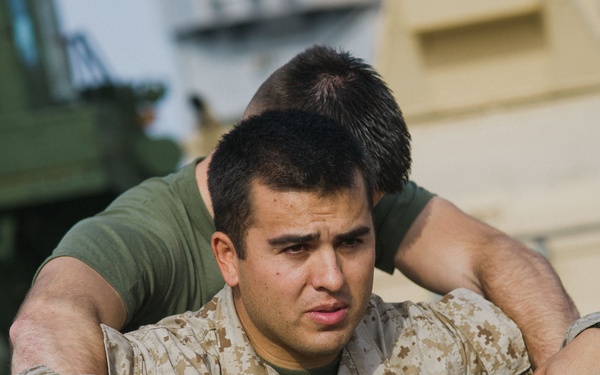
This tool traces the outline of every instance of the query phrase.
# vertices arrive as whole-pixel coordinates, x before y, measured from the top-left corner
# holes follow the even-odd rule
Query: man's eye
[[[299,244],[291,246],[290,246],[284,249],[284,252],[292,254],[295,254],[300,253],[306,250],[307,248],[305,244]]]
[[[340,245],[344,247],[356,247],[363,243],[363,241],[359,239],[355,238],[351,239],[347,239],[342,241]]]

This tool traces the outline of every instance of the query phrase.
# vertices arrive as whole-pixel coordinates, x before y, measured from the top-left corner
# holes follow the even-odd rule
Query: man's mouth
[[[339,324],[345,320],[348,314],[348,309],[347,305],[333,305],[331,306],[323,306],[317,307],[312,309],[307,312],[308,317],[314,322],[318,324],[325,325],[334,325]]]

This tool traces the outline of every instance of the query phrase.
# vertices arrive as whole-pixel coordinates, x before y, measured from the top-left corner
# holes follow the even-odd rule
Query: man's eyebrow
[[[320,238],[320,234],[316,233],[302,235],[286,234],[278,237],[272,238],[267,241],[271,246],[279,246],[287,244],[296,243],[302,243],[317,240]]]
[[[287,234],[267,240],[267,242],[272,246],[278,246],[295,243],[302,243],[314,241],[320,238],[320,233],[310,233],[312,234],[301,235]],[[371,227],[365,226],[361,226],[345,233],[338,234],[333,238],[337,242],[356,238],[366,234],[371,231]]]
[[[341,241],[354,239],[369,233],[371,231],[371,227],[367,226],[361,226],[348,232],[339,234],[334,237],[335,241]]]

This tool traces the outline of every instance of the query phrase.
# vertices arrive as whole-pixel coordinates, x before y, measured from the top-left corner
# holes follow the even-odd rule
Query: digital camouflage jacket
[[[478,295],[465,289],[457,289],[435,303],[384,303],[378,296],[373,295],[364,318],[343,350],[338,374],[517,374],[530,372],[530,365],[524,342],[517,326],[498,308]],[[278,374],[255,353],[236,315],[231,288],[226,287],[200,310],[164,318],[158,324],[146,326],[124,335],[106,326],[102,326],[110,374]]]

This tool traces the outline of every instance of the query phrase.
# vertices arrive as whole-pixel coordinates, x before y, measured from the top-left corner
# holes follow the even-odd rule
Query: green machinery
[[[25,0],[0,0],[0,302],[0,363],[0,375],[8,372],[6,364],[8,357],[6,342],[9,327],[30,284],[36,268],[50,253],[65,232],[76,222],[101,210],[120,193],[150,176],[166,174],[174,170],[181,157],[179,147],[172,141],[147,138],[140,123],[139,111],[160,98],[165,90],[161,84],[138,85],[114,84],[81,36],[69,39],[62,36],[59,29],[53,1]],[[72,77],[74,56],[79,56],[79,68],[87,68],[97,78],[84,89],[76,89]]]

